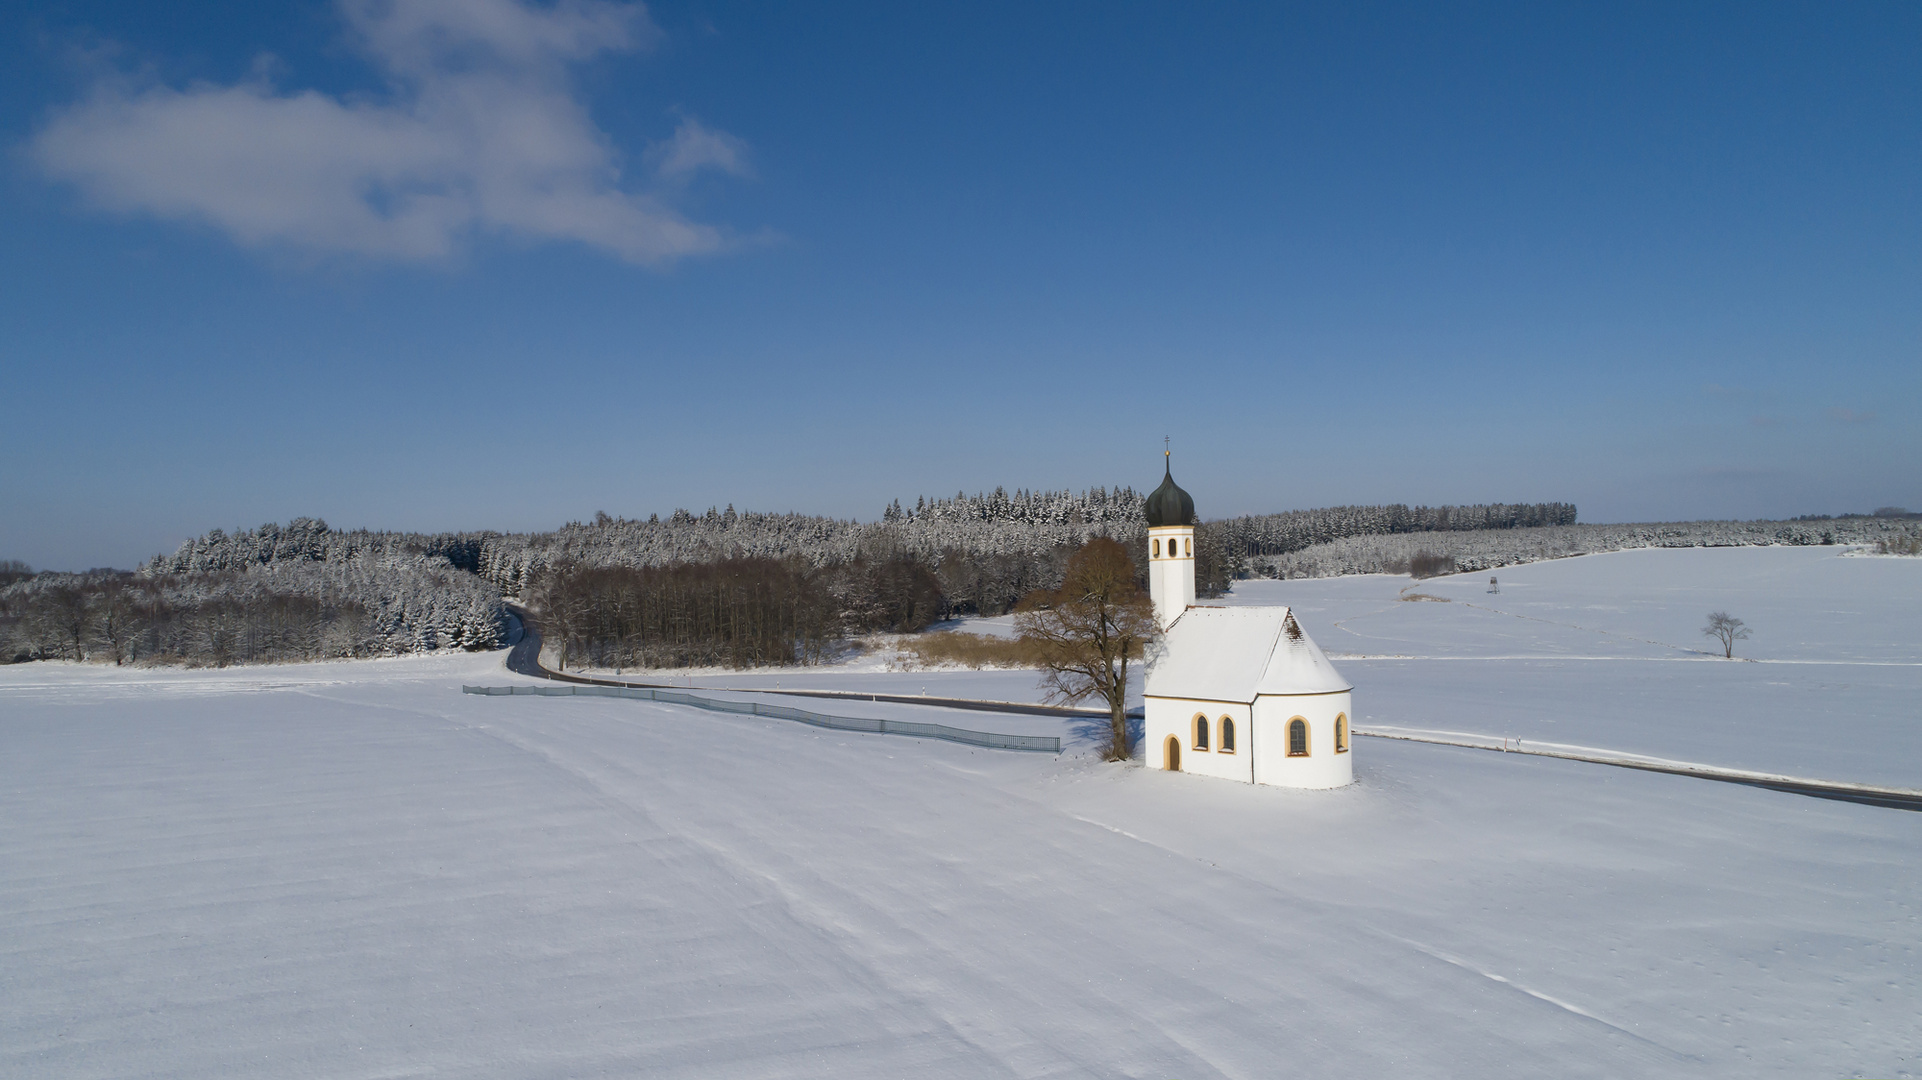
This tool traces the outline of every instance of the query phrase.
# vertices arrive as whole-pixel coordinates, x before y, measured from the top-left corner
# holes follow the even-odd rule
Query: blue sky
[[[206,530],[315,514],[340,527],[537,530],[604,511],[629,516],[719,505],[873,518],[896,496],[1158,481],[1163,435],[1204,517],[1345,503],[1573,500],[1587,521],[1777,516],[1922,503],[1922,8],[1912,4],[1299,6],[605,4],[459,0],[154,4],[66,1],[7,6],[0,26],[0,354],[12,459],[0,480],[0,556],[51,568],[130,564]]]

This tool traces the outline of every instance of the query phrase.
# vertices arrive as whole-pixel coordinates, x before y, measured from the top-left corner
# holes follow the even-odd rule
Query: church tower
[[[1164,481],[1146,500],[1144,511],[1149,528],[1150,592],[1157,624],[1165,630],[1197,600],[1193,549],[1196,518],[1192,497],[1176,485],[1171,476],[1171,464],[1164,453]]]

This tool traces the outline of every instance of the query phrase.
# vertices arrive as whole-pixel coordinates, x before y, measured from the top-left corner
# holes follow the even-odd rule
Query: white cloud
[[[721,230],[685,218],[659,197],[622,188],[618,155],[573,94],[567,66],[601,53],[642,48],[658,34],[641,4],[571,0],[540,8],[515,0],[340,0],[341,12],[363,48],[391,80],[391,99],[378,104],[339,100],[313,91],[283,93],[260,79],[231,86],[135,86],[120,78],[101,79],[84,100],[57,112],[27,146],[28,155],[48,176],[72,183],[103,208],[208,223],[242,243],[405,259],[444,258],[476,231],[585,243],[634,262],[658,264],[724,247]],[[703,167],[744,174],[745,145],[733,137],[684,119],[673,138],[651,154],[669,180]]]
[[[737,176],[750,176],[746,144],[735,136],[708,128],[690,117],[682,121],[670,140],[650,151],[657,173],[667,179],[684,179],[706,168]]]

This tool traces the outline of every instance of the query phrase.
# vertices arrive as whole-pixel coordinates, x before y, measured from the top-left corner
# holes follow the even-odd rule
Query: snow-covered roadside
[[[813,667],[700,673],[644,672],[617,676],[609,671],[595,674],[698,691],[731,689],[740,690],[786,689],[980,699],[1040,704],[1045,698],[1037,671],[1026,669],[973,669],[955,668],[904,671],[881,669],[857,670]]]

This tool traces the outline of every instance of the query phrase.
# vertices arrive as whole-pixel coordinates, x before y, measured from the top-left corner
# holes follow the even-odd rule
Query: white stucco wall
[[[1168,736],[1174,736],[1181,746],[1180,769],[1184,771],[1247,783],[1252,781],[1252,761],[1249,746],[1252,719],[1250,705],[1150,697],[1144,700],[1143,759],[1149,768],[1163,769],[1167,767],[1165,749]],[[1209,719],[1210,747],[1206,752],[1194,748],[1193,719],[1198,713]],[[1222,717],[1233,719],[1237,746],[1232,754],[1219,750]]]
[[[1254,763],[1256,782],[1278,786],[1319,789],[1338,787],[1353,782],[1353,711],[1350,691],[1335,693],[1281,696],[1261,695],[1253,702]],[[1306,720],[1309,727],[1309,757],[1288,757],[1287,723],[1298,716]],[[1348,719],[1350,752],[1335,752],[1335,720],[1339,715]]]
[[[1190,526],[1167,526],[1149,529],[1150,566],[1149,571],[1150,591],[1158,624],[1164,629],[1196,601],[1196,591],[1193,552],[1194,527]],[[1159,542],[1159,555],[1155,552]]]

